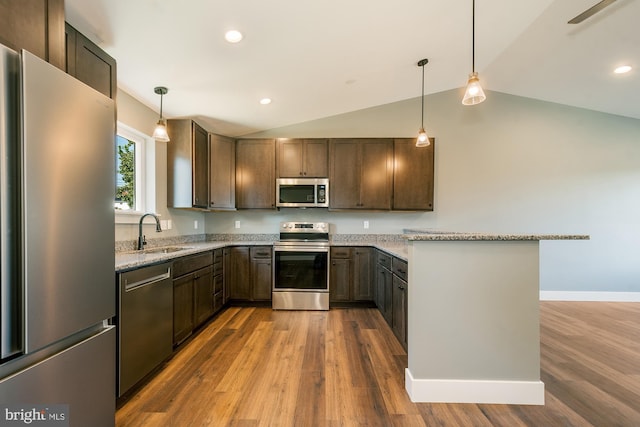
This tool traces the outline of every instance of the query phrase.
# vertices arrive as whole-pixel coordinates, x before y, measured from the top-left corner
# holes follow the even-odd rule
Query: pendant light
[[[169,90],[165,87],[155,87],[154,90],[155,93],[161,96],[160,109],[160,117],[153,134],[153,138],[158,141],[162,142],[166,142],[170,141],[167,131],[166,122],[163,118],[162,114],[163,108],[163,97]]]
[[[424,66],[428,63],[428,59],[422,59],[416,64],[422,68],[422,106],[421,125],[416,142],[416,147],[425,147],[430,145],[430,141],[424,127]]]
[[[477,72],[475,72],[475,0],[472,0],[472,72],[469,77],[465,93],[462,102],[463,105],[474,105],[483,102],[486,98],[486,97],[480,83]]]

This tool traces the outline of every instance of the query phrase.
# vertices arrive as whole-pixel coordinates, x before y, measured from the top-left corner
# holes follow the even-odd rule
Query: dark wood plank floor
[[[541,302],[541,375],[546,388],[545,406],[411,403],[404,389],[404,369],[407,365],[407,356],[376,309],[333,309],[328,312],[298,311],[273,311],[269,308],[229,308],[210,323],[131,398],[121,401],[116,416],[116,426],[497,426],[640,426],[640,303],[603,303]]]

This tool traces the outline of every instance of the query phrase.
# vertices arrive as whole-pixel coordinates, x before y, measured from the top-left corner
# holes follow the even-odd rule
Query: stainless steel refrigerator
[[[45,416],[69,426],[113,426],[115,422],[115,331],[109,320],[115,316],[114,235],[114,208],[115,162],[114,158],[115,106],[113,101],[28,52],[16,53],[0,44],[0,243],[1,265],[0,321],[1,331],[0,396],[0,425],[13,425],[6,419],[32,416]]]

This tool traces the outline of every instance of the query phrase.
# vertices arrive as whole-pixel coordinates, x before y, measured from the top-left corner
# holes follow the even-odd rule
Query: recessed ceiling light
[[[236,43],[240,42],[243,38],[243,34],[236,30],[230,30],[225,33],[225,38],[228,42],[232,43]]]
[[[623,74],[628,72],[631,71],[632,67],[628,65],[624,65],[616,68],[615,67],[614,73],[619,74]]]
[[[259,101],[261,105],[267,105],[271,103],[273,101],[269,98],[264,98]]]

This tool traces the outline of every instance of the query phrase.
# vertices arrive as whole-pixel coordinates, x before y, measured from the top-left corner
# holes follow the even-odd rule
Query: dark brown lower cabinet
[[[375,299],[375,292],[373,268],[373,261],[374,249],[366,247],[332,247],[330,251],[330,302],[373,302]]]
[[[355,301],[375,301],[375,292],[373,268],[374,264],[373,257],[375,253],[373,248],[366,247],[355,247],[353,251],[354,267],[352,298]]]
[[[188,337],[190,336],[193,330],[194,323],[193,316],[193,277],[187,275],[173,281],[173,341],[174,345],[178,345]]]
[[[330,283],[329,288],[330,298],[330,302],[347,302],[351,300],[350,290],[352,281],[352,256],[350,247],[332,247],[330,250]]]
[[[213,302],[212,271],[213,255],[211,251],[184,257],[174,260],[173,267],[173,327],[174,345],[178,345],[191,335],[194,329],[206,321],[213,313]]]
[[[405,349],[407,349],[407,306],[408,302],[407,293],[407,282],[395,275],[393,276],[392,301],[392,330]]]
[[[392,323],[392,291],[393,285],[392,274],[390,270],[379,264],[377,266],[377,276],[376,283],[377,287],[376,300],[376,304],[385,319],[390,326]]]
[[[213,251],[213,269],[212,273],[213,303],[213,312],[216,313],[225,305],[224,296],[224,249],[217,249]]]
[[[230,279],[229,296],[231,300],[251,300],[250,266],[249,247],[232,247],[230,250]]]
[[[208,319],[213,313],[213,298],[212,275],[212,267],[207,267],[193,273],[194,287],[194,327],[198,327]]]
[[[238,301],[267,301],[271,300],[272,272],[272,248],[269,246],[255,246],[251,247],[232,247],[229,254],[230,258],[229,262],[230,268],[229,296],[231,300]]]
[[[269,301],[272,297],[272,248],[267,246],[258,246],[250,248],[251,262],[251,276],[252,300],[257,301]]]
[[[380,250],[376,250],[376,272],[375,279],[376,295],[375,297],[376,305],[391,328],[397,338],[406,350],[407,348],[407,318],[408,296],[408,262]]]

